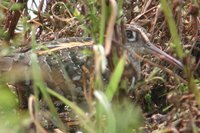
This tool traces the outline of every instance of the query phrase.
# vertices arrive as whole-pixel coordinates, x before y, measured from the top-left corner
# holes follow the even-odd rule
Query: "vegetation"
[[[24,132],[74,132],[99,133],[104,132],[108,133],[153,132],[199,132],[200,128],[197,122],[199,121],[200,89],[200,61],[199,59],[200,39],[199,1],[181,1],[159,0],[146,1],[118,0],[102,1],[94,0],[81,0],[71,1],[61,0],[53,1],[41,0],[40,2],[33,0],[26,1],[18,0],[17,2],[13,1],[2,0],[0,4],[0,36],[1,40],[0,45],[0,128],[2,132],[20,133]],[[80,104],[63,95],[56,87],[52,88],[53,85],[45,78],[43,66],[38,63],[40,60],[40,53],[44,48],[47,52],[46,56],[51,56],[59,65],[55,67],[62,69],[55,71],[64,73],[64,81],[70,89],[74,86],[70,78],[70,74],[62,60],[55,52],[51,53],[47,47],[42,45],[43,42],[50,42],[59,38],[67,38],[69,37],[91,37],[95,45],[93,51],[89,50],[80,50],[78,54],[86,56],[90,59],[93,58],[92,67],[81,67],[82,73],[82,78],[77,81],[82,86],[85,104]],[[141,72],[142,76],[141,80],[134,84],[134,89],[129,90],[128,83],[130,79],[125,73],[127,72],[127,53],[130,52],[119,45],[124,43],[124,27],[125,23],[134,23],[139,24],[147,30],[150,34],[149,39],[156,45],[168,53],[174,56],[184,64],[184,70],[179,70],[171,65],[170,66],[151,55],[140,55],[142,71]],[[25,53],[31,50],[29,61],[26,60],[29,55],[25,54],[22,56],[15,53]],[[31,95],[27,102],[20,98]],[[28,107],[22,109],[22,103],[28,103]],[[20,58],[24,58],[23,63],[17,64]],[[58,74],[56,81],[61,84]]]

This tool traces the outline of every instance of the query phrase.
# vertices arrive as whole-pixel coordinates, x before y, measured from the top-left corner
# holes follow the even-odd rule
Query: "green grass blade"
[[[51,89],[47,89],[48,93],[62,101],[64,104],[70,106],[72,109],[73,110],[75,111],[78,116],[79,114],[79,119],[84,126],[86,130],[90,132],[91,133],[95,133],[94,128],[92,128],[93,123],[91,122],[89,118],[84,111],[72,102],[67,99],[63,96],[59,94]]]
[[[179,58],[182,59],[184,56],[183,48],[181,43],[180,36],[179,38],[177,27],[174,20],[172,12],[170,9],[171,9],[168,4],[166,0],[160,0],[161,2],[161,7],[165,15],[167,22],[169,26],[170,33],[174,44],[175,50]]]
[[[105,132],[112,133],[116,133],[116,122],[114,114],[111,107],[110,101],[103,92],[99,91],[96,90],[94,93],[95,97],[98,99],[99,103],[97,105],[99,109],[99,112],[97,110],[97,114],[99,113],[99,118],[96,119],[99,120],[98,124],[99,122],[98,128],[98,132]],[[101,123],[106,123],[106,126],[104,127],[106,131],[103,131],[102,127],[100,126],[99,125],[105,126]],[[104,114],[106,114],[106,118],[104,120]]]
[[[41,70],[37,62],[38,60],[37,61],[37,56],[34,52],[33,54],[31,54],[32,69],[32,73],[34,86],[35,88],[33,89],[37,90],[39,87],[39,90],[42,94],[44,98],[44,99],[47,103],[54,119],[51,121],[59,127],[65,132],[66,130],[66,128],[60,119],[55,108],[51,99],[48,93],[47,92],[47,88],[44,84],[41,73]],[[38,92],[39,91],[34,91],[37,92],[36,96],[37,94],[38,96]]]
[[[110,101],[111,101],[118,88],[118,85],[121,79],[122,74],[123,74],[125,62],[125,55],[123,55],[119,61],[112,75],[111,74],[111,78],[108,85],[105,93],[107,97],[109,100]]]

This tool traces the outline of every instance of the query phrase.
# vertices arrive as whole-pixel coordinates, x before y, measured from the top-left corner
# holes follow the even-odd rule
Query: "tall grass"
[[[172,10],[169,9],[172,9],[169,5],[167,1],[168,0],[160,0],[161,6],[162,9],[165,15],[166,20],[168,24],[169,30],[170,30],[173,46],[174,48],[175,46],[175,51],[179,58],[183,60],[184,60],[185,64],[184,65],[184,71],[187,78],[189,91],[193,93],[195,96],[197,102],[200,107],[200,93],[195,82],[193,75],[193,71],[190,64],[192,62],[189,62],[188,57],[189,56],[191,56],[187,54],[189,53],[184,52],[183,49],[183,44],[181,42],[180,35],[179,37],[177,28],[178,29],[173,16]]]

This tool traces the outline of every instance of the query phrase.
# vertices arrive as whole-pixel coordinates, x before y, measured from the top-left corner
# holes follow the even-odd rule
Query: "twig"
[[[28,108],[30,116],[32,120],[36,127],[37,130],[38,128],[39,132],[44,133],[48,133],[40,124],[37,120],[36,116],[35,115],[34,106],[35,102],[35,98],[32,94],[29,98],[28,103]]]
[[[158,6],[155,6],[153,7],[145,12],[144,12],[141,14],[140,14],[133,19],[132,21],[136,22],[134,21],[136,21],[141,17],[152,10],[153,10]]]
[[[66,6],[64,2],[56,2],[51,8],[51,9],[53,16],[54,17],[59,20],[65,22],[69,23],[69,22],[74,20],[76,18],[74,17],[73,16],[70,12]],[[70,18],[63,18],[59,17],[54,13],[54,9],[56,5],[57,5],[60,4],[64,5],[64,7],[65,7]]]

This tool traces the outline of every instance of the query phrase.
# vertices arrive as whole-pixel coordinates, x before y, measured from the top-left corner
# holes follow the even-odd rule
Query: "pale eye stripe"
[[[150,42],[149,38],[147,37],[146,33],[145,33],[139,28],[136,29],[139,31],[143,38],[146,42]]]

